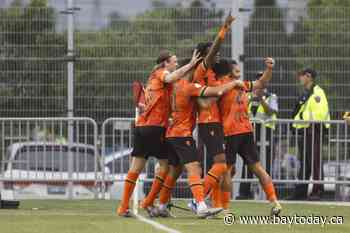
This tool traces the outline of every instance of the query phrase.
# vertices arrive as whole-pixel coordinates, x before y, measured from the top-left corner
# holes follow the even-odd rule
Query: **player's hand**
[[[264,57],[264,62],[266,66],[268,69],[272,69],[275,63],[274,59],[270,57],[266,57],[265,59]]]
[[[350,125],[350,112],[345,112],[343,116],[343,118],[347,124],[348,125]]]
[[[202,56],[201,58],[200,54],[197,49],[195,49],[192,55],[192,57],[190,63],[194,65],[197,64],[201,59],[202,61]]]
[[[240,80],[237,80],[233,81],[235,85],[235,88],[243,89],[244,87],[244,82]]]
[[[224,25],[226,28],[229,28],[233,22],[236,18],[231,15],[231,9],[228,15],[225,20]]]

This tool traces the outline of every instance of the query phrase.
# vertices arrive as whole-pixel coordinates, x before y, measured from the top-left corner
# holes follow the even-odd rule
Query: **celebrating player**
[[[153,208],[154,193],[157,194],[166,175],[168,170],[168,157],[165,150],[164,139],[165,130],[168,120],[170,107],[169,104],[169,84],[176,81],[195,66],[200,59],[195,51],[192,58],[188,64],[176,70],[177,66],[177,57],[168,51],[161,51],[157,60],[157,64],[151,73],[145,91],[145,107],[142,113],[137,120],[134,132],[134,146],[132,154],[132,162],[125,181],[123,194],[120,206],[117,211],[118,215],[126,217],[132,216],[129,207],[129,201],[134,189],[136,180],[143,169],[149,156],[154,156],[158,159],[160,166],[159,173],[155,175],[157,177],[154,181],[149,196],[143,201],[143,207],[148,210]]]
[[[169,213],[166,207],[170,197],[172,188],[174,187],[177,179],[181,173],[183,167],[187,170],[188,180],[193,196],[198,204],[197,215],[202,218],[219,213],[223,208],[215,208],[209,209],[204,202],[204,188],[201,179],[201,168],[194,140],[192,134],[196,121],[196,113],[195,109],[196,101],[194,97],[215,96],[219,96],[225,93],[235,87],[242,86],[241,81],[235,80],[228,82],[224,85],[213,87],[204,86],[198,83],[192,83],[193,71],[186,74],[185,78],[179,80],[173,84],[171,97],[171,122],[168,127],[166,133],[166,140],[169,150],[169,172],[162,189],[160,193],[160,206],[159,208],[160,216],[168,217]]]
[[[226,159],[230,169],[234,169],[233,166],[235,164],[237,152],[241,156],[250,169],[258,178],[268,199],[272,205],[271,214],[275,215],[279,214],[282,208],[277,199],[274,186],[271,178],[259,162],[257,150],[253,134],[253,128],[248,116],[248,97],[246,92],[265,87],[272,77],[272,71],[274,63],[273,59],[268,57],[264,59],[266,69],[260,79],[254,82],[248,81],[244,81],[244,88],[238,89],[236,88],[231,90],[222,96],[219,104],[224,130],[226,145]],[[240,79],[240,69],[237,63],[233,60],[230,65],[228,62],[222,61],[224,63],[223,67],[231,73],[220,79],[223,84],[233,82],[231,81]],[[225,177],[225,179],[231,179],[231,177]]]
[[[198,99],[199,112],[198,115],[198,130],[200,139],[203,141],[206,147],[208,156],[213,160],[213,164],[204,180],[204,191],[206,196],[211,188],[214,193],[221,189],[219,183],[221,175],[228,172],[225,158],[224,147],[224,135],[217,101],[217,97],[203,97]],[[226,33],[229,30],[232,22],[236,19],[229,14],[226,19],[214,42],[202,43],[198,44],[197,48],[201,55],[205,57],[198,67],[196,69],[194,75],[194,82],[203,85],[212,86],[216,86],[220,83],[216,80],[216,75],[212,69],[213,65],[217,62],[219,48],[223,41]],[[223,192],[224,198],[229,200],[230,196],[230,188],[229,184],[224,183],[225,188],[225,192]],[[196,204],[193,200],[189,205],[194,211],[196,208]]]

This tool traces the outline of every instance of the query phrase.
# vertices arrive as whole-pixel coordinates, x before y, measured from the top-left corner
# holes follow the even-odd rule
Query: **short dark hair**
[[[213,67],[213,71],[218,75],[221,76],[229,74],[231,72],[233,64],[234,65],[238,65],[238,64],[235,60],[229,59],[220,59],[218,63],[215,63]]]
[[[201,42],[197,44],[196,48],[199,53],[201,57],[205,57],[207,54],[208,47],[209,48],[211,47],[213,43],[211,42]]]
[[[313,80],[314,79],[317,77],[317,73],[314,69],[310,68],[306,68],[302,70],[297,74],[300,75],[304,75],[309,74]]]
[[[158,57],[156,61],[157,64],[159,64],[167,60],[174,55],[169,51],[167,50],[161,50]]]

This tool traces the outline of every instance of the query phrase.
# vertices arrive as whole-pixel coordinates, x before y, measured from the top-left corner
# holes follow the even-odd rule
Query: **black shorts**
[[[198,131],[200,139],[202,140],[206,147],[207,153],[210,158],[212,158],[217,155],[220,154],[224,153],[224,137],[223,128],[221,124],[219,123],[200,123],[202,124],[198,124]]]
[[[171,138],[167,138],[166,141],[168,152],[169,165],[171,165],[175,166],[182,165],[192,162],[199,161],[199,157],[198,152],[196,148],[196,144],[193,138],[191,137],[175,137]]]
[[[253,133],[245,133],[243,134],[242,134],[230,136],[225,137],[225,143],[226,149],[225,147],[227,165],[228,164],[235,164],[236,160],[237,153],[241,156],[245,163],[249,165],[254,164],[259,161],[257,147],[255,142]]]
[[[137,157],[141,157],[147,159],[151,156],[155,157],[158,159],[168,159],[166,144],[165,146],[165,128],[156,126],[141,126],[139,127],[135,127],[133,134],[134,136],[134,143],[133,150],[131,156]]]

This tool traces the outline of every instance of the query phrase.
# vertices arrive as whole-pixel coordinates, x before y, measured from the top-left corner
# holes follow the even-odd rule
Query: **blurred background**
[[[305,66],[311,66],[320,72],[318,82],[326,91],[330,104],[332,119],[338,119],[346,109],[346,104],[349,100],[346,90],[350,84],[348,77],[350,72],[349,56],[350,52],[350,1],[288,0],[231,1],[227,0],[180,0],[176,1],[164,0],[140,0],[136,1],[120,0],[74,0],[74,116],[89,116],[100,124],[109,117],[131,117],[135,114],[132,103],[131,84],[133,80],[146,80],[160,49],[165,48],[172,50],[181,58],[188,57],[196,43],[213,39],[226,12],[240,2],[239,12],[234,12],[239,19],[232,28],[232,35],[227,37],[221,51],[221,56],[237,58],[243,66],[243,79],[253,79],[257,71],[263,70],[262,57],[273,56],[277,62],[269,89],[278,95],[280,107],[279,118],[290,118],[299,92],[296,76],[296,71]],[[1,0],[0,5],[0,68],[0,117],[63,117],[67,115],[67,15],[64,11],[67,7],[67,1],[50,0]]]

